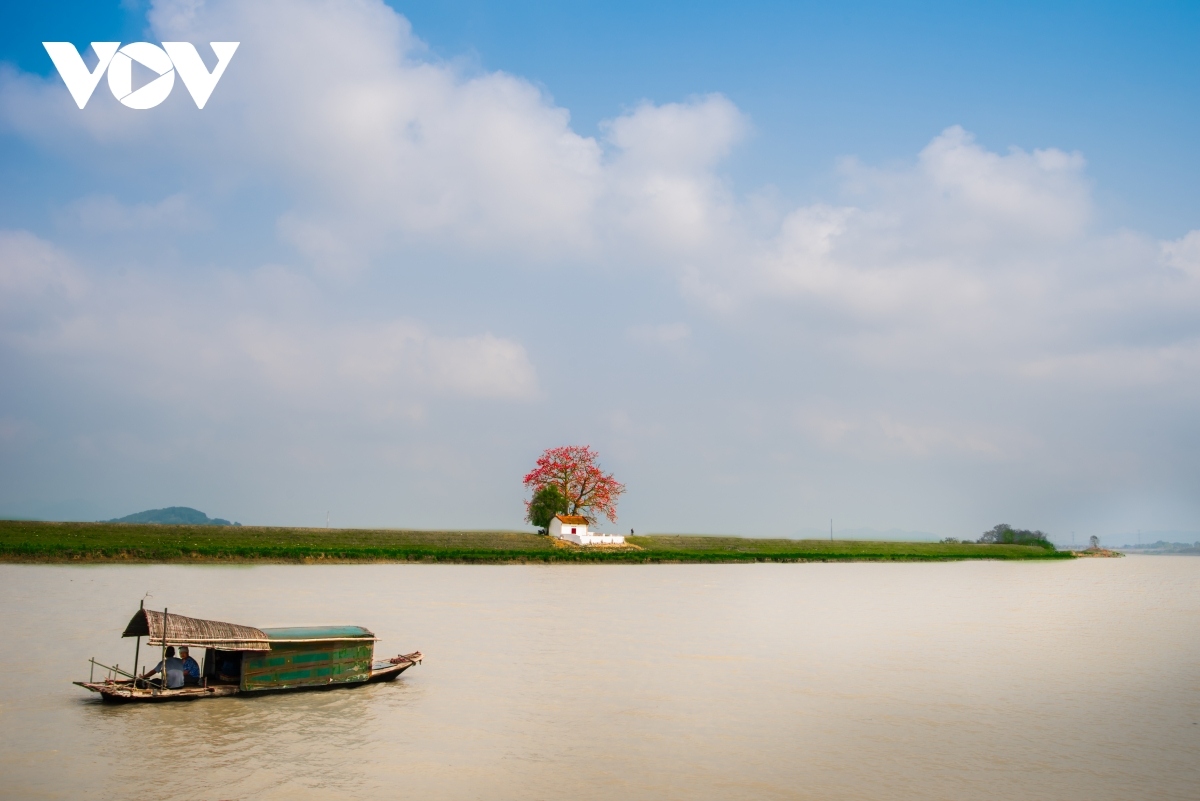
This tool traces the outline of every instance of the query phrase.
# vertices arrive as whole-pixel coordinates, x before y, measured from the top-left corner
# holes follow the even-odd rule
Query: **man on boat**
[[[184,676],[183,661],[175,657],[175,648],[169,645],[166,649],[166,659],[162,661],[151,670],[142,674],[140,678],[145,679],[158,673],[162,670],[165,676],[167,689],[178,689],[184,687]],[[160,679],[159,686],[163,683]]]
[[[183,668],[185,685],[199,685],[200,681],[200,669],[198,663],[194,659],[190,657],[188,646],[181,646],[179,651]]]

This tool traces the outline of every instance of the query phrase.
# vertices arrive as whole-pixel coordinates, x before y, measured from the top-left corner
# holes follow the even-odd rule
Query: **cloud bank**
[[[804,503],[865,504],[859,523],[920,528],[961,525],[965,512],[923,518],[904,502],[855,496],[862,474],[939,504],[942,492],[989,509],[1012,505],[1062,521],[1076,513],[1048,499],[1047,485],[1078,506],[1123,485],[1164,494],[1175,516],[1197,512],[1170,477],[1197,464],[1184,445],[1198,435],[1192,408],[1200,396],[1200,229],[1166,242],[1099,224],[1084,155],[1051,147],[994,152],[961,127],[949,125],[906,163],[879,168],[848,157],[838,166],[839,192],[822,202],[789,207],[778,192],[740,190],[725,172],[730,154],[754,135],[751,122],[729,97],[710,93],[665,103],[635,101],[589,136],[572,129],[570,114],[530,80],[434,58],[403,17],[379,2],[154,2],[148,15],[149,39],[243,42],[204,112],[181,93],[150,112],[131,112],[100,91],[81,113],[57,78],[0,71],[0,126],[79,175],[42,229],[0,232],[1,341],[9,361],[33,387],[85,387],[152,406],[183,426],[237,419],[252,440],[285,410],[330,433],[347,418],[425,427],[422,449],[467,452],[477,464],[516,464],[554,439],[596,438],[693,517],[696,530],[739,527],[739,518],[701,497],[724,485],[729,508],[744,508],[754,486],[766,483]],[[512,438],[462,440],[453,423],[430,413],[447,403],[468,403],[479,420],[499,413]],[[502,521],[506,485],[460,464],[445,469],[489,484],[465,521]],[[8,401],[9,429],[51,431],[26,399]],[[410,439],[393,432],[371,453],[382,465]],[[109,190],[104,180],[121,173],[156,177],[157,190],[134,181]],[[939,477],[967,470],[974,483],[938,488]],[[610,392],[614,384],[652,386],[649,398]],[[403,513],[384,504],[363,515],[372,522]],[[914,489],[902,477],[916,463],[927,481]],[[437,510],[421,508],[408,517],[429,521]]]

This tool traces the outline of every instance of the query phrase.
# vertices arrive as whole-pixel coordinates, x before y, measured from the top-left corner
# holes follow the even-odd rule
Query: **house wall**
[[[551,535],[563,539],[570,539],[572,536],[570,531],[572,527],[576,528],[577,531],[575,536],[586,535],[588,532],[586,524],[566,525],[556,518],[550,522],[548,530]]]
[[[621,545],[626,541],[623,535],[604,534],[596,532],[591,532],[585,524],[577,524],[573,526],[569,524],[564,524],[556,518],[549,523],[548,529],[549,535],[580,545]],[[576,528],[576,533],[571,533],[572,528]]]
[[[611,545],[617,545],[624,544],[625,540],[623,535],[602,534],[593,532],[577,539],[573,538],[571,539],[582,545],[600,545],[604,544]]]

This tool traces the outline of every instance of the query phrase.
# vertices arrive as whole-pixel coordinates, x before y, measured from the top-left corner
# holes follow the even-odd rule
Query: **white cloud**
[[[1006,157],[984,150],[962,128],[951,127],[935,138],[910,167],[879,170],[850,161],[844,166],[845,186],[856,205],[814,204],[788,213],[774,238],[739,242],[740,260],[721,253],[710,278],[714,287],[736,298],[782,293],[819,298],[844,310],[873,317],[907,312],[938,316],[993,302],[998,294],[1013,289],[1024,295],[1039,291],[1063,255],[1061,247],[1079,242],[1090,215],[1090,196],[1081,156],[1043,149],[1030,154],[1015,148]]]
[[[206,227],[210,222],[206,212],[196,206],[186,194],[176,193],[157,202],[126,204],[111,195],[91,195],[71,202],[64,211],[64,224],[90,232],[116,234],[127,234],[133,231],[143,235],[151,233],[173,233],[197,230]]]
[[[731,220],[711,251],[676,261],[675,270],[686,295],[733,321],[756,319],[764,306],[796,310],[790,333],[870,369],[888,372],[919,370],[942,376],[989,375],[994,379],[1043,382],[1094,381],[1097,387],[1134,382],[1181,387],[1194,383],[1185,369],[1200,331],[1200,231],[1163,244],[1132,232],[1101,233],[1091,230],[1091,192],[1081,156],[1053,149],[990,153],[959,127],[951,127],[934,139],[910,165],[882,170],[851,163],[844,168],[848,205],[814,204],[787,213],[774,236],[755,236]]]
[[[867,461],[883,459],[916,459],[926,461],[946,458],[991,461],[1010,460],[1043,450],[1045,444],[1017,428],[973,421],[921,420],[915,410],[905,410],[902,417],[890,411],[858,412],[848,409],[805,407],[793,412],[792,423],[797,430],[824,450],[848,453]]]
[[[77,298],[87,289],[87,283],[82,273],[68,256],[53,245],[25,231],[0,230],[0,307],[6,307],[10,313],[34,303],[48,295],[59,297]]]
[[[381,327],[347,332],[345,340],[335,349],[345,355],[338,359],[338,373],[369,385],[384,386],[399,379],[413,382],[438,392],[469,397],[527,400],[536,395],[537,383],[533,368],[521,345],[487,334],[478,336],[450,338],[432,336],[420,326],[410,323],[391,323]]]
[[[1168,265],[1180,271],[1191,278],[1200,281],[1200,230],[1194,230],[1178,240],[1162,243],[1162,247],[1164,259]]]
[[[194,182],[268,180],[287,186],[294,203],[279,219],[281,236],[325,269],[358,268],[396,242],[417,241],[452,251],[543,261],[602,261],[606,252],[628,252],[627,239],[673,253],[697,251],[731,219],[730,199],[712,169],[748,131],[748,121],[728,99],[716,94],[658,106],[646,102],[603,125],[606,145],[572,130],[569,114],[529,81],[501,72],[470,73],[458,64],[430,60],[406,20],[380,2],[155,2],[149,16],[154,38],[205,42],[236,36],[243,43],[203,113],[173,97],[150,116],[136,116],[99,91],[83,114],[65,104],[61,82],[9,72],[0,77],[0,121],[44,147],[77,152],[81,141],[109,148],[111,158],[145,168],[165,162]]]
[[[939,210],[938,222],[945,226],[953,223],[966,224],[966,232],[992,243],[1001,236],[1019,233],[1037,238],[1068,239],[1081,233],[1091,214],[1089,186],[1083,176],[1084,160],[1080,154],[1051,149],[1038,150],[1028,153],[1014,146],[1006,156],[990,152],[977,145],[973,135],[954,125],[932,141],[920,154],[918,174],[922,179],[917,186],[906,184],[925,194],[925,201]],[[961,229],[945,232],[952,237],[961,237],[965,232]]]
[[[306,198],[294,213],[294,227],[316,223],[330,236],[373,246],[395,233],[472,250],[497,248],[538,256],[587,245],[591,211],[600,188],[601,146],[571,130],[568,114],[527,81],[499,72],[468,75],[457,65],[429,61],[406,20],[379,2],[242,3],[218,2],[179,11],[174,3],[156,3],[150,18],[158,36],[202,39],[235,30],[245,41],[213,99],[214,123],[234,120],[240,137],[225,143],[240,164],[271,165]]]
[[[570,264],[576,269],[607,267],[666,270],[688,298],[736,323],[763,305],[801,309],[800,330],[815,310],[833,334],[810,330],[803,335],[875,368],[977,371],[1028,378],[1053,376],[1052,364],[1099,365],[1109,349],[1140,351],[1140,343],[1080,339],[1082,332],[1121,325],[1144,330],[1165,314],[1186,316],[1197,310],[1200,233],[1162,244],[1131,233],[1094,233],[1091,192],[1082,155],[1050,148],[993,153],[958,125],[943,130],[906,166],[883,169],[845,160],[843,200],[780,210],[778,227],[763,234],[763,194],[739,199],[720,176],[720,164],[749,131],[750,123],[728,98],[714,94],[661,105],[643,102],[602,125],[602,142],[571,130],[569,114],[528,81],[500,72],[471,73],[458,64],[432,60],[403,17],[374,0],[239,3],[160,0],[148,16],[154,35],[164,39],[244,41],[212,100],[202,113],[182,101],[140,116],[111,101],[79,113],[59,83],[8,72],[0,80],[2,118],[44,146],[79,136],[129,160],[173,159],[180,169],[279,184],[290,198],[276,220],[275,234],[318,268],[337,272],[407,262],[387,256],[414,246],[448,258],[485,259],[491,270],[527,260]],[[83,228],[171,227],[203,216],[188,196],[176,194],[152,203],[126,205],[108,196],[86,197],[71,208]],[[1196,332],[1186,323],[1153,349],[1174,348]],[[643,330],[634,339],[662,337]],[[445,386],[469,384],[443,377]]]
[[[721,161],[746,134],[748,123],[743,114],[726,98],[718,94],[711,94],[686,103],[670,103],[659,106],[646,102],[641,103],[631,112],[605,123],[606,138],[621,151],[620,160],[626,165],[641,165],[645,171],[655,173],[688,173],[711,168]]]
[[[749,125],[742,113],[725,97],[714,94],[679,103],[656,106],[644,102],[631,112],[605,123],[607,140],[616,149],[606,167],[607,189],[604,205],[596,225],[607,230],[611,240],[624,240],[617,250],[627,249],[630,238],[650,250],[641,256],[684,258],[703,251],[722,239],[736,212],[726,187],[713,170],[745,134]]]
[[[51,372],[86,362],[86,372],[116,382],[135,395],[210,410],[249,400],[260,410],[264,402],[289,408],[358,409],[440,397],[522,401],[538,396],[537,374],[521,344],[489,333],[465,336],[440,336],[411,320],[312,323],[320,313],[310,281],[279,267],[268,267],[244,278],[228,275],[197,292],[178,292],[166,278],[142,273],[112,279],[97,274],[85,285],[77,267],[60,249],[26,232],[0,232],[0,296],[6,301],[49,305],[32,328],[20,314],[8,312],[0,322],[0,333],[14,351],[35,357]]]
[[[1018,368],[1018,374],[1029,379],[1053,380],[1057,383],[1084,382],[1093,387],[1106,390],[1119,389],[1156,389],[1169,388],[1179,394],[1177,398],[1191,397],[1200,402],[1200,388],[1194,378],[1200,373],[1200,337],[1189,342],[1173,343],[1163,346],[1154,345],[1139,347],[1119,345],[1051,355],[1022,362]]]

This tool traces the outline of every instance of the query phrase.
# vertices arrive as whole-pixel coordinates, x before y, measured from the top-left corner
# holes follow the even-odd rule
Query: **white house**
[[[580,545],[623,545],[626,541],[623,535],[604,534],[597,532],[589,532],[586,518],[576,515],[557,514],[550,522],[548,530],[550,535]]]

